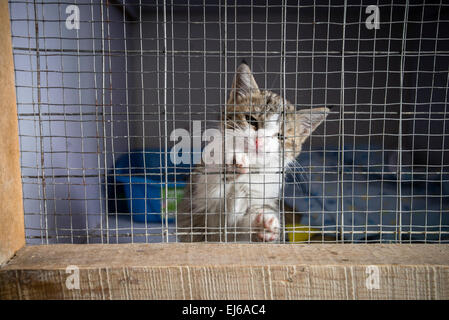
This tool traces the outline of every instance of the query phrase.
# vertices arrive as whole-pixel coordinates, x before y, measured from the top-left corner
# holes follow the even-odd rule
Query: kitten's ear
[[[248,96],[255,93],[259,92],[259,88],[256,82],[248,65],[244,62],[239,65],[237,69],[232,86],[232,89],[230,94],[230,98],[234,98],[234,96]]]
[[[305,136],[309,136],[324,120],[326,118],[330,111],[328,108],[322,108],[305,109],[297,111],[296,116],[297,129],[296,134]]]

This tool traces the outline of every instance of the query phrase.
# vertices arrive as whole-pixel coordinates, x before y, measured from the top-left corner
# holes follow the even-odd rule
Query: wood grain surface
[[[117,245],[56,245],[23,247],[11,261],[0,269],[0,299],[449,299],[449,245],[362,245],[321,244],[301,245],[234,244],[121,244]],[[79,271],[79,289],[68,289],[66,285],[67,278],[73,273],[65,273],[68,265],[75,265]],[[374,267],[378,273],[378,289],[368,284]]]
[[[18,124],[15,89],[13,60],[8,5],[8,1],[0,1],[0,108],[1,112],[0,117],[0,265],[5,262],[19,249],[25,244],[24,221],[21,178],[20,167],[20,159],[18,131]]]

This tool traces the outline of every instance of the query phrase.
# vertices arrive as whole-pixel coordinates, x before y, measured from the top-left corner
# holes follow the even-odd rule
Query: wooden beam
[[[449,245],[388,245],[362,244],[350,245],[328,244],[295,245],[243,244],[132,244],[110,245],[56,245],[23,247],[14,258],[0,269],[0,299],[449,299]],[[68,265],[79,269],[79,288],[67,289],[66,280],[77,272],[66,273]]]
[[[0,108],[1,112],[0,121],[0,265],[8,260],[19,249],[24,246],[25,242],[24,223],[21,176],[20,170],[18,128],[18,124],[15,89],[13,58],[12,51],[9,13],[7,1],[0,1]]]

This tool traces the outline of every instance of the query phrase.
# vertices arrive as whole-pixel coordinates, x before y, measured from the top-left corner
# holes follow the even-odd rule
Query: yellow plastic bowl
[[[299,224],[293,225],[294,224],[289,224],[287,225],[286,226],[286,231],[288,238],[289,242],[295,243],[308,241],[312,236],[316,234],[315,232],[320,230],[303,225]]]

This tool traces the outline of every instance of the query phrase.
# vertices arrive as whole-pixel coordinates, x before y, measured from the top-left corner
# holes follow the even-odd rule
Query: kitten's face
[[[319,125],[325,118],[329,110],[325,108],[319,108],[297,111],[295,107],[286,100],[271,91],[260,90],[247,64],[241,64],[238,68],[233,84],[233,88],[227,103],[226,111],[225,136],[236,137],[235,140],[244,141],[244,143],[234,143],[233,148],[235,153],[247,153],[250,168],[280,168],[284,159],[284,165],[288,165],[299,155],[302,145],[307,138]]]

